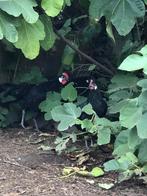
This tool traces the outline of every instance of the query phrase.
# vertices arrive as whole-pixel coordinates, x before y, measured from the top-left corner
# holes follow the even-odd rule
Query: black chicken
[[[89,90],[88,101],[92,106],[93,110],[95,111],[99,118],[100,117],[104,117],[107,111],[107,104],[102,95],[95,82],[94,79],[90,79],[89,82],[89,88],[88,86]]]
[[[107,106],[106,102],[103,97],[95,82],[95,79],[92,77],[90,76],[88,77],[72,78],[73,81],[75,85],[74,85],[78,92],[78,95],[82,95],[86,97],[87,97],[87,101],[83,104],[83,103],[79,106],[82,107],[87,104],[89,103],[91,104],[93,109],[98,116],[99,117],[104,117],[107,111]],[[93,140],[90,135],[90,139],[87,135],[85,138],[85,146],[87,150],[89,150],[88,141],[89,138],[91,142],[91,147],[93,144]],[[80,117],[81,120],[83,120],[87,118],[91,118],[90,116],[85,113],[82,113],[82,115]],[[77,124],[77,129],[81,129],[82,128],[78,125]]]
[[[2,89],[2,91],[4,87],[3,98],[4,96],[6,97],[9,95],[13,96],[15,99],[16,100],[5,102],[5,104],[6,104],[14,102],[18,102],[22,109],[21,127],[26,128],[24,125],[25,111],[30,111],[34,113],[38,112],[38,106],[40,103],[40,102],[44,100],[48,91],[59,91],[61,87],[67,84],[69,80],[69,78],[68,74],[64,72],[60,77],[56,77],[46,82],[41,83],[37,85],[31,84],[25,84],[27,83],[19,84],[6,84],[0,85],[0,89]],[[38,129],[37,123],[38,122],[34,121],[35,123],[36,129]]]
[[[74,82],[74,86],[77,90],[78,94],[79,95],[87,97],[87,103],[84,104],[90,103],[92,105],[93,109],[99,117],[104,117],[107,111],[107,106],[106,102],[103,97],[97,85],[96,86],[95,78],[92,76],[91,75],[82,77],[77,77],[73,75],[68,74],[69,76],[69,80],[70,82]]]

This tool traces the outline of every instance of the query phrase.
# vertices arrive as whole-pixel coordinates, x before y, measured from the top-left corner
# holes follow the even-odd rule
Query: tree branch
[[[114,74],[114,72],[110,70],[106,67],[94,59],[83,52],[79,49],[72,43],[67,39],[59,33],[58,32],[58,31],[54,29],[54,30],[58,37],[59,37],[69,46],[75,51],[85,58],[90,62],[96,65],[102,69],[102,70],[106,72],[110,75],[113,76]]]

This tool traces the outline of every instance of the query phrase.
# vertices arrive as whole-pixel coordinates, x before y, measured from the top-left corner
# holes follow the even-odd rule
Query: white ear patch
[[[63,80],[63,77],[59,77],[58,79],[61,84]]]

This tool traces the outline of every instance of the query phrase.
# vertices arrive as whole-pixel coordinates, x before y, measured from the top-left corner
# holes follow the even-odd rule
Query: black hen
[[[4,96],[12,95],[15,99],[13,102],[18,102],[22,109],[22,115],[21,124],[24,129],[25,127],[24,125],[25,111],[30,111],[34,113],[38,112],[38,106],[42,100],[43,101],[46,97],[46,93],[49,91],[59,91],[62,86],[66,85],[67,84],[69,79],[68,74],[64,73],[59,77],[56,77],[46,82],[41,83],[37,85],[29,84],[25,84],[27,83],[17,85],[13,84],[8,85],[3,84],[4,87],[7,87],[4,92]],[[12,101],[9,101],[5,104],[9,103],[12,103]],[[37,128],[37,124],[35,120],[36,129]],[[2,89],[2,85],[1,84],[0,89]]]
[[[106,102],[103,97],[101,93],[96,84],[94,77],[90,75],[90,76],[81,77],[77,77],[73,75],[71,75],[69,79],[72,82],[74,82],[74,86],[77,90],[79,96],[80,95],[87,97],[87,103],[85,104],[90,103],[92,105],[93,109],[99,117],[104,117],[107,111],[107,106]]]
[[[20,104],[23,110],[22,111],[22,117],[21,124],[23,128],[25,128],[24,123],[25,110],[30,111],[34,113],[38,112],[38,106],[46,97],[47,92],[52,91],[59,91],[61,87],[67,84],[68,82],[68,75],[65,73],[63,73],[60,77],[56,77],[46,82],[41,83],[37,85],[34,85],[22,99],[21,98]],[[36,128],[38,129],[37,122],[35,121],[34,120]]]
[[[102,95],[95,82],[94,79],[90,79],[89,82],[89,89],[88,102],[92,105],[93,109],[96,113],[98,116],[99,117],[104,117],[107,111],[107,104]]]
[[[82,95],[87,97],[87,101],[83,104],[83,103],[79,106],[82,107],[87,104],[89,103],[91,104],[93,109],[98,116],[99,117],[104,117],[107,111],[107,105],[102,95],[95,82],[95,80],[94,78],[89,76],[88,78],[86,77],[82,78],[81,76],[78,80],[78,77],[75,81],[75,87],[77,88],[78,92],[78,94]],[[81,120],[83,120],[87,118],[91,118],[90,116],[85,113],[82,113],[82,115],[80,117]],[[89,149],[88,144],[88,138],[90,137],[86,137],[85,140],[85,145],[87,150]],[[90,135],[91,146],[92,144],[93,146],[93,141]],[[79,129],[81,129],[81,127],[79,125],[75,126]]]

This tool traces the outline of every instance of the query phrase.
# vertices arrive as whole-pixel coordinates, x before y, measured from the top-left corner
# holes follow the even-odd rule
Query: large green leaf
[[[146,111],[147,109],[147,90],[144,90],[140,95],[138,98],[138,105],[143,108],[143,111]]]
[[[91,115],[95,113],[93,109],[91,104],[90,103],[86,105],[82,108],[82,111],[89,115]]]
[[[60,122],[58,126],[58,129],[61,131],[67,130],[67,129],[75,124],[78,117],[80,117],[81,113],[81,109],[74,104],[72,103],[65,103],[64,105],[58,106],[54,108],[51,112],[52,117],[54,121]]]
[[[120,126],[118,122],[117,121],[113,122],[105,118],[100,118],[96,116],[95,117],[93,120],[94,125],[96,128],[95,132],[98,134],[100,133],[98,132],[103,132],[104,129],[111,129],[111,131],[115,134],[119,132],[120,130]]]
[[[54,17],[58,15],[62,9],[62,7],[64,3],[64,1],[62,0],[42,0],[41,7],[42,5],[42,7],[45,11],[48,16]]]
[[[128,143],[128,139],[130,131],[131,130],[124,130],[123,132],[122,130],[116,138],[114,148],[113,154],[119,156],[121,156],[128,152],[133,151],[133,149],[130,149]]]
[[[130,71],[134,71],[142,69],[144,70],[144,73],[147,73],[147,45],[145,45],[142,49],[135,54],[132,54],[127,57],[121,64],[119,67],[120,70]]]
[[[134,151],[141,142],[142,141],[138,136],[136,127],[134,128],[129,131],[128,140],[128,144],[130,149],[134,149]]]
[[[147,112],[145,113],[144,113],[139,121],[138,120],[137,126],[137,130],[138,136],[142,139],[147,139]]]
[[[146,151],[147,147],[147,139],[143,140],[143,141],[140,146],[139,149],[138,157],[140,162],[143,163],[147,163],[147,149]]]
[[[40,16],[40,18],[44,25],[45,34],[46,34],[45,38],[42,42],[41,40],[41,45],[43,49],[47,51],[48,50],[53,47],[56,37],[54,32],[53,31],[52,23],[50,19],[50,18],[45,15],[41,15],[43,16]]]
[[[120,165],[120,169],[125,171],[130,168],[135,166],[133,165],[136,164],[137,164],[138,160],[136,156],[131,152],[127,152],[126,154],[121,156],[118,160],[118,162]]]
[[[114,148],[116,148],[123,144],[126,144],[128,142],[128,138],[130,131],[131,130],[123,130],[125,131],[121,131],[117,136],[114,144]]]
[[[37,2],[36,4],[35,0],[23,0],[25,1],[17,0],[1,0],[0,3],[0,9],[1,9],[6,12],[10,15],[12,15],[16,17],[20,16],[22,14],[25,20],[29,23],[35,23],[38,19],[38,13],[34,11],[33,7],[36,7],[37,6]]]
[[[138,78],[136,76],[128,74],[124,74],[120,73],[122,74],[118,74],[113,77],[111,81],[111,85],[110,83],[108,93],[112,93],[117,91],[125,89],[129,89],[132,88],[132,89],[136,87],[136,83],[138,82]]]
[[[125,100],[123,100],[118,102],[114,101],[112,102],[111,100],[111,103],[109,99],[109,105],[108,109],[109,113],[116,114],[114,113],[119,113],[122,107],[123,109],[124,105],[128,103],[127,99]]]
[[[137,85],[141,87],[142,87],[142,88],[147,90],[147,79],[143,79],[139,81],[138,81]]]
[[[121,107],[120,114],[120,122],[122,126],[130,129],[134,127],[136,124],[137,126],[138,121],[141,119],[142,115],[142,108],[137,106],[137,100],[132,100],[128,101],[128,104],[124,104],[126,105],[122,108]]]
[[[120,169],[120,166],[117,160],[114,159],[109,161],[108,160],[105,164],[104,162],[104,170],[107,171],[115,171]]]
[[[85,120],[79,120],[77,124],[81,124],[81,128],[84,129],[88,130],[88,131],[92,128],[93,124],[91,120],[87,119],[83,119]]]
[[[99,130],[98,133],[98,140],[97,141],[98,145],[102,145],[107,144],[110,142],[111,130],[112,129],[108,128],[104,127],[104,128]]]
[[[120,174],[122,175],[120,176],[119,175],[119,179],[121,176],[121,179],[123,174],[124,175],[126,176],[124,176],[123,180],[124,179],[128,179],[126,178],[130,176],[131,175],[132,177],[132,174],[134,171],[128,169],[134,168],[135,165],[137,165],[138,161],[137,157],[133,154],[134,153],[129,152],[127,153],[126,154],[121,156],[118,160],[114,160],[114,159],[109,161],[104,164],[105,171],[123,171],[127,172],[128,174],[125,175],[125,174],[124,172]]]
[[[70,83],[64,87],[61,92],[62,99],[63,98],[66,102],[67,100],[70,101],[74,101],[77,97],[77,90],[73,87],[73,83]]]
[[[124,155],[128,152],[134,152],[133,149],[130,149],[127,143],[126,144],[122,144],[118,146],[118,147],[114,149],[113,154],[113,155],[117,156],[116,155],[120,157],[120,156]]]
[[[18,27],[17,26],[18,34],[18,41],[13,45],[17,46],[15,47],[21,49],[24,54],[26,58],[33,59],[39,54],[40,46],[40,45],[39,41],[44,39],[45,36],[44,27],[40,20],[33,24],[26,23],[24,20],[20,20],[20,23]]]
[[[45,112],[45,116],[44,114],[45,120],[51,120],[52,118],[51,114],[51,110],[55,107],[60,105],[61,103],[61,95],[59,93],[53,92],[49,92],[47,95],[46,101],[45,99],[44,101],[40,103],[39,107],[41,111],[41,112]]]
[[[18,39],[18,34],[16,29],[13,23],[14,22],[11,17],[9,17],[4,13],[0,12],[0,39],[3,39],[4,37],[9,41],[13,43],[17,41]]]
[[[145,13],[145,7],[143,2],[141,1],[143,0],[133,0],[135,1],[129,0],[102,0],[104,1],[98,0],[91,0],[91,3],[89,9],[89,13],[91,17],[97,20],[99,20],[102,16],[106,16],[110,19],[112,23],[115,27],[121,36],[122,35],[127,35],[131,30],[134,26],[136,22],[136,18],[139,17],[143,17]]]

